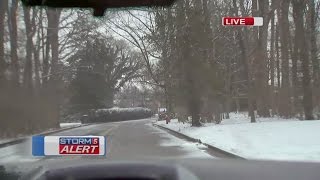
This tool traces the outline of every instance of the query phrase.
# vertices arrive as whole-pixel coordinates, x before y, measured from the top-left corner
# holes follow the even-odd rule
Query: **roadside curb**
[[[58,129],[45,132],[44,132],[37,134],[33,134],[36,135],[40,135],[45,136],[43,135],[48,135],[64,131],[73,129],[83,127],[90,125],[92,124],[85,124],[83,125],[75,126],[66,128],[62,128]],[[0,148],[2,148],[13,145],[21,143],[25,141],[31,136],[33,135],[30,135],[30,136],[18,138],[14,140],[3,143],[0,144]]]
[[[186,135],[170,129],[166,127],[153,123],[153,125],[159,128],[164,130],[169,131],[169,133],[173,134],[173,135],[182,137],[188,140],[188,141],[200,143],[202,144],[201,140],[200,139],[196,139]]]
[[[175,136],[180,138],[181,137],[187,140],[192,142],[196,142],[206,146],[213,151],[215,151],[225,155],[228,157],[236,159],[239,159],[246,160],[246,158],[240,156],[229,152],[213,146],[209,144],[205,143],[204,143],[199,139],[194,138],[186,135],[182,133],[178,132],[163,126],[153,123],[152,122],[153,126],[154,126],[166,131],[171,134]]]

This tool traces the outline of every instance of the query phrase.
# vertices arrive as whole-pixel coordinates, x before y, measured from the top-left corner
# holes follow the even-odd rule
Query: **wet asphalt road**
[[[164,131],[157,128],[152,125],[153,119],[146,119],[142,120],[110,123],[91,125],[73,129],[54,134],[52,135],[92,135],[107,136],[107,151],[106,156],[89,156],[53,157],[32,157],[31,152],[31,141],[29,140],[25,142],[0,149],[0,165],[9,165],[29,167],[29,168],[37,165],[43,163],[55,160],[84,159],[102,159],[108,161],[117,161],[123,160],[127,161],[160,158],[160,159],[169,158],[212,158],[204,149],[201,145],[183,140],[173,136]]]

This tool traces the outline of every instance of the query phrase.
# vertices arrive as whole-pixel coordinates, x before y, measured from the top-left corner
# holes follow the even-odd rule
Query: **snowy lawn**
[[[190,127],[190,124],[184,124],[180,123],[176,120],[172,120],[170,124],[166,125],[164,121],[159,121],[158,124],[200,140],[205,143],[209,144],[229,152],[236,154],[245,158],[252,159],[286,160],[301,161],[320,161],[320,121],[299,121],[294,119],[264,118],[258,118],[258,123],[249,123],[250,119],[245,114],[235,114],[233,113],[230,120],[223,120],[222,124],[218,125],[213,124],[206,124],[202,127],[198,128],[194,127]]]

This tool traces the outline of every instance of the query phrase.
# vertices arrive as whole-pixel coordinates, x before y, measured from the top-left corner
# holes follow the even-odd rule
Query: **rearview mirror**
[[[115,8],[136,7],[143,7],[164,6],[170,6],[176,0],[22,0],[25,5],[28,6],[45,6],[59,8],[68,8],[72,7],[87,8],[93,8],[94,10],[94,16],[103,16],[105,10],[109,8]]]

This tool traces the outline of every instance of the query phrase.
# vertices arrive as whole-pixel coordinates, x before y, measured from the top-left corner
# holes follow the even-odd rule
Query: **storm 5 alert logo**
[[[106,137],[102,136],[32,136],[32,154],[35,156],[72,156],[77,155],[82,156],[80,155],[91,156],[105,156],[106,154],[107,142]]]
[[[100,148],[99,139],[97,138],[93,138],[75,137],[63,137],[59,138],[59,154],[89,154],[93,155],[96,154],[96,155],[100,154],[99,150]]]

